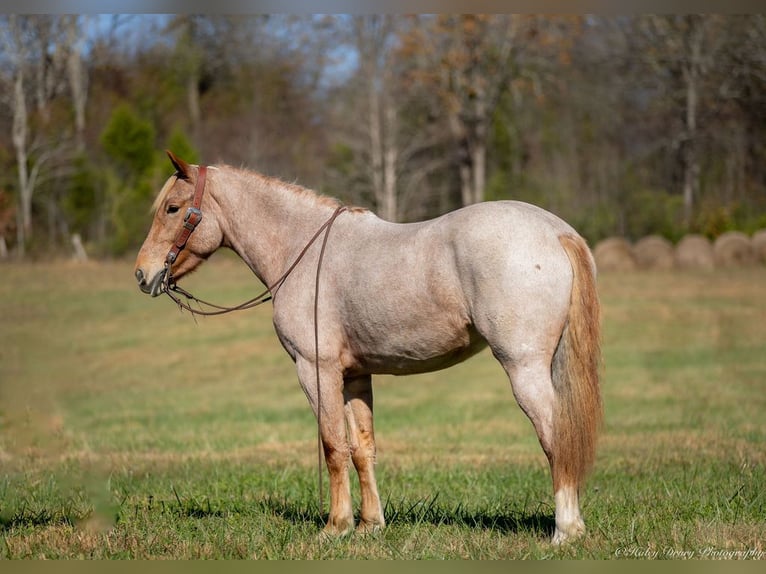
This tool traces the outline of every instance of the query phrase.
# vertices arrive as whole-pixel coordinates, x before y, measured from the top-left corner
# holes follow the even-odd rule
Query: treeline
[[[296,16],[150,16],[3,15],[0,26],[0,257],[71,252],[73,236],[81,239],[90,255],[111,256],[128,253],[139,245],[148,226],[151,201],[171,170],[162,150],[169,147],[186,160],[247,166],[375,210],[386,219],[404,221],[427,218],[476,201],[512,198],[536,203],[566,218],[593,242],[612,234],[634,239],[655,233],[673,241],[690,232],[713,238],[730,229],[750,232],[766,226],[766,18],[761,15],[588,16],[548,17],[526,15]]]

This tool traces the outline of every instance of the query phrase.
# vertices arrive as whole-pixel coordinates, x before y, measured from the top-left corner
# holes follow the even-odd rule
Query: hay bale
[[[719,267],[726,268],[752,266],[755,262],[755,256],[750,238],[744,233],[736,231],[724,233],[717,238],[713,244],[715,264]]]
[[[766,228],[755,232],[753,236],[751,241],[755,258],[759,262],[766,264]]]
[[[672,243],[666,239],[658,235],[651,235],[641,239],[634,245],[633,250],[638,267],[644,269],[667,270],[674,268],[674,251]]]
[[[708,270],[712,270],[715,264],[712,243],[704,236],[697,234],[691,234],[683,237],[676,247],[675,252],[675,266],[681,269]]]
[[[597,243],[593,252],[596,265],[599,270],[615,271],[628,271],[636,269],[637,266],[635,257],[630,243],[625,239],[621,237],[610,237]]]

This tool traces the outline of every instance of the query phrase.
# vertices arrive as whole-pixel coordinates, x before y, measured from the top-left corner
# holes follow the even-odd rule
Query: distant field
[[[588,536],[564,548],[552,548],[553,502],[547,465],[531,426],[516,405],[502,370],[488,352],[450,370],[412,377],[379,377],[375,384],[378,477],[389,525],[380,535],[320,542],[316,476],[316,426],[289,360],[272,332],[270,305],[240,314],[195,321],[165,298],[150,299],[137,291],[129,262],[95,264],[0,264],[0,558],[613,558],[766,558],[766,268],[708,273],[604,273],[598,281],[604,308],[604,395],[607,415],[595,469],[581,497]],[[253,296],[260,287],[240,262],[217,256],[184,284],[206,298],[231,303]]]

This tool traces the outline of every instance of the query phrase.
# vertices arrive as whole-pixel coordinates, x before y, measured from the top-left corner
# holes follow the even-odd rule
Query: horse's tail
[[[592,465],[595,456],[596,438],[602,419],[602,406],[599,386],[600,352],[600,306],[597,292],[595,263],[587,245],[581,237],[568,233],[558,238],[571,262],[573,277],[570,306],[566,323],[552,362],[552,375],[557,402],[553,425],[552,463],[554,491],[558,491],[560,486],[579,486]]]

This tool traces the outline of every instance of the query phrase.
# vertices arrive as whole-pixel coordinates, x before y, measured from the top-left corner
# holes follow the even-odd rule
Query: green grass
[[[671,273],[604,274],[598,282],[604,307],[604,396],[607,414],[596,465],[581,497],[588,536],[563,548],[552,547],[553,503],[547,464],[529,422],[516,405],[503,371],[487,352],[450,370],[413,377],[378,377],[375,384],[378,477],[389,526],[378,535],[321,542],[317,491],[315,422],[288,359],[273,333],[269,305],[244,313],[195,321],[164,298],[151,300],[137,291],[128,262],[95,264],[3,264],[0,269],[0,556],[4,558],[553,558],[672,557],[674,552],[689,552],[696,557],[765,557],[766,475],[766,268],[703,274]],[[217,256],[184,284],[205,298],[231,303],[248,298],[260,287],[239,262]],[[354,499],[358,506],[358,487],[352,479]]]

